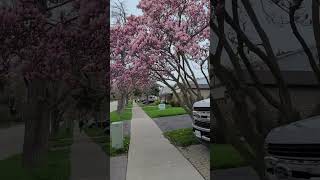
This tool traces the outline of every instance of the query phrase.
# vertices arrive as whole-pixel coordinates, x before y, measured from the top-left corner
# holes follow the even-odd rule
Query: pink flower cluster
[[[38,8],[35,3],[27,1],[18,0],[16,7],[7,7],[0,9],[0,37],[1,41],[0,52],[5,58],[0,58],[0,64],[6,63],[10,64],[10,60],[14,56],[18,57],[23,74],[27,79],[40,78],[49,80],[64,79],[69,80],[78,78],[74,74],[75,70],[82,71],[97,72],[106,69],[109,57],[108,44],[108,32],[109,28],[107,18],[107,3],[102,0],[95,1],[85,0],[76,0],[73,7],[74,11],[77,16],[73,22],[66,22],[73,17],[66,17],[65,21],[62,21],[53,25],[49,23],[50,21]]]
[[[137,81],[131,83],[142,82],[148,83],[148,79],[154,80],[155,70],[160,74],[165,75],[168,71],[174,71],[173,64],[177,67],[182,54],[190,61],[199,63],[208,57],[209,49],[209,36],[210,31],[208,26],[209,22],[209,0],[141,0],[138,6],[144,14],[140,16],[131,16],[127,18],[127,23],[123,24],[118,24],[111,28],[111,64],[112,78],[114,82],[123,83],[128,82],[133,78],[141,77],[142,81]]]

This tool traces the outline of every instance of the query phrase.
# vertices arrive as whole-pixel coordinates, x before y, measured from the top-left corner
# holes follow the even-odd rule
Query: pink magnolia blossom
[[[208,27],[209,19],[209,0],[141,0],[138,6],[144,14],[140,16],[129,16],[125,24],[118,24],[111,28],[111,70],[115,73],[112,73],[112,78],[117,80],[113,82],[124,83],[129,81],[130,77],[141,77],[143,82],[148,82],[147,79],[151,79],[155,77],[155,70],[158,75],[165,76],[169,74],[173,74],[176,69],[179,65],[179,59],[183,56],[189,60],[199,64],[207,58],[209,49],[209,35],[210,31]]]

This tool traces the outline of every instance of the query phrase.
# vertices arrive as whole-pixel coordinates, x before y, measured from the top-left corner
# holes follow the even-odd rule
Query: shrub
[[[174,100],[171,100],[169,104],[173,107],[180,107],[180,103]]]
[[[156,100],[154,103],[154,105],[158,105],[162,102],[160,100]]]

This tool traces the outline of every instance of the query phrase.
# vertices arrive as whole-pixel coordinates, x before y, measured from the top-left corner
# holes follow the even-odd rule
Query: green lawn
[[[193,133],[192,128],[185,128],[187,129],[182,129],[166,132],[164,133],[165,137],[169,139],[172,144],[183,147],[189,146],[195,144],[199,144],[199,142],[196,138]]]
[[[159,110],[158,106],[143,106],[142,108],[146,113],[149,117],[154,118],[162,117],[173,116],[187,114],[187,112],[181,107],[171,107],[170,105],[166,105],[166,109],[164,110]]]
[[[124,110],[121,114],[119,114],[115,111],[111,112],[110,114],[110,118],[111,122],[117,122],[127,120],[131,120],[132,118],[132,101],[130,101]]]
[[[71,168],[69,153],[70,155],[70,150],[49,151],[48,158],[48,162],[44,165],[39,168],[29,171],[22,167],[22,155],[16,155],[6,159],[0,161],[0,167],[1,171],[0,175],[0,179],[7,180],[45,180],[69,180],[70,176],[70,166]]]
[[[211,166],[210,169],[221,169],[234,168],[243,166],[247,165],[247,164],[238,152],[231,146],[233,145],[225,144],[212,144],[210,148],[211,149],[210,158],[210,162]]]
[[[241,167],[247,165],[247,164],[241,156],[231,145],[227,144],[214,144],[210,146],[210,165],[211,165],[210,169],[223,169]],[[199,144],[199,142],[194,135],[192,129],[190,128],[186,128],[188,129],[182,129],[166,132],[164,134],[166,138],[168,138],[171,143],[177,146],[184,147],[191,146],[189,145]]]
[[[0,167],[1,171],[0,175],[0,179],[9,180],[9,179],[20,180],[69,180],[70,176],[70,169],[71,165],[70,158],[69,153],[70,155],[70,147],[73,141],[72,138],[72,133],[68,133],[64,128],[61,128],[57,135],[49,140],[50,149],[51,149],[48,153],[48,159],[47,163],[40,167],[31,171],[26,169],[22,167],[22,154],[15,155],[4,160],[0,160]],[[61,147],[65,148],[57,150],[52,150],[52,149]]]
[[[87,135],[91,137],[93,141],[100,145],[101,147],[106,153],[111,155],[112,156],[117,156],[128,152],[129,148],[130,141],[130,137],[124,137],[124,147],[120,149],[117,149],[111,148],[110,140],[109,136],[108,136],[104,134],[102,129],[98,128],[89,128],[91,129],[87,129],[84,131],[88,134]],[[111,153],[110,151],[111,149]]]

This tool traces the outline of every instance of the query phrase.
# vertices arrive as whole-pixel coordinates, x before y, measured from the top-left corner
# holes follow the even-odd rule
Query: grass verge
[[[110,118],[111,122],[117,122],[127,120],[131,120],[132,118],[132,107],[133,105],[131,100],[120,115],[116,111],[110,112]]]
[[[199,144],[199,142],[196,138],[193,133],[192,128],[187,128],[185,129],[180,129],[172,131],[166,132],[164,134],[165,137],[168,138],[171,143],[177,146],[185,147],[188,146],[196,144]]]
[[[210,169],[222,169],[235,168],[245,166],[248,164],[245,161],[238,152],[238,151],[234,149],[232,145],[228,144],[212,144],[210,148],[211,151],[210,156],[210,162],[211,166]]]
[[[0,160],[0,167],[1,171],[0,175],[0,179],[7,180],[11,179],[18,180],[69,180],[70,176],[71,166],[70,157],[70,149],[65,150],[49,151],[48,155],[48,159],[47,163],[38,168],[32,170],[28,170],[22,167],[22,156],[21,154],[10,157],[4,160]]]
[[[142,106],[142,108],[149,117],[154,118],[164,117],[180,115],[187,114],[187,112],[181,107],[171,107],[170,105],[166,105],[166,109],[162,110],[159,110],[158,106]]]
[[[224,169],[242,167],[248,165],[246,162],[236,150],[229,144],[212,144],[210,147],[210,168],[211,170],[218,169]],[[165,137],[168,138],[171,143],[177,146],[184,147],[186,147],[192,145],[198,144],[200,143],[194,135],[192,129],[193,128],[185,128],[187,129],[182,129],[166,132],[164,134]]]
[[[49,146],[51,150],[49,150],[48,155],[47,162],[43,165],[41,167],[30,170],[25,169],[22,165],[22,155],[20,154],[15,155],[3,160],[0,160],[0,167],[1,171],[0,175],[0,179],[4,179],[25,180],[69,180],[70,178],[71,167],[70,156],[70,147],[73,143],[72,136],[72,132],[68,132],[62,127],[55,137],[49,139]],[[63,149],[54,149],[56,148],[60,148],[63,147]]]

